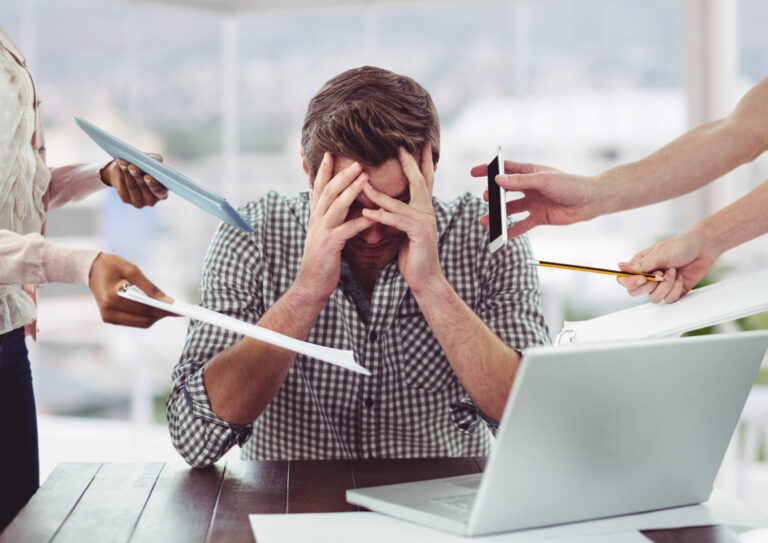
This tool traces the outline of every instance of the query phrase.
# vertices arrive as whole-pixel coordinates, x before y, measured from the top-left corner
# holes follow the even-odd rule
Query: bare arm
[[[688,132],[642,160],[613,168],[596,177],[594,193],[608,195],[597,206],[596,215],[604,214],[642,206],[669,199],[695,190],[741,165],[754,159],[768,149],[768,79],[765,79],[750,90],[740,101],[731,115],[725,118],[702,125]]]
[[[750,192],[732,204],[703,220],[692,229],[700,234],[709,253],[717,256],[768,231],[768,179]]]
[[[443,275],[438,256],[436,222],[431,202],[431,196],[434,179],[431,147],[428,143],[422,148],[421,169],[412,155],[401,149],[399,157],[410,186],[410,200],[408,204],[382,194],[369,185],[365,187],[365,194],[382,209],[364,209],[362,214],[384,224],[398,228],[407,235],[398,255],[398,266],[420,308],[460,381],[475,404],[482,412],[497,420],[501,417],[520,359],[519,354],[495,335],[458,295]]]
[[[768,231],[768,217],[765,211],[768,207],[768,179],[752,191],[727,207],[706,218],[689,230],[671,238],[657,243],[634,256],[630,262],[620,264],[623,270],[640,272],[664,270],[664,282],[646,282],[642,277],[620,278],[619,282],[633,296],[649,294],[649,300],[655,303],[663,301],[673,303],[693,288],[703,277],[717,258],[723,253]]]
[[[332,178],[333,160],[330,154],[326,153],[314,184],[311,213],[301,270],[292,286],[262,317],[256,324],[299,339],[305,339],[339,280],[341,251],[347,240],[370,225],[371,221],[362,217],[345,222],[349,207],[369,178],[357,162],[346,168]],[[249,338],[244,338],[215,356],[204,366],[203,377],[211,409],[222,420],[237,424],[250,424],[260,415],[281,387],[294,360],[295,353]]]
[[[416,301],[461,383],[478,409],[498,422],[501,418],[520,361],[519,353],[504,343],[472,310],[458,295],[445,278],[433,282],[424,290],[414,294]]]
[[[203,377],[211,408],[215,414],[223,420],[236,424],[249,424],[259,416],[281,387],[295,358],[295,353],[260,341],[245,337],[213,357],[204,367]],[[315,322],[325,302],[302,293],[300,286],[293,286],[258,321],[258,325],[298,339],[305,339]]]
[[[508,214],[528,212],[529,216],[509,228],[509,236],[513,237],[523,233],[538,225],[565,225],[594,218],[600,215],[648,205],[693,191],[758,156],[768,149],[768,78],[752,88],[740,101],[733,112],[726,118],[705,124],[690,131],[643,159],[613,168],[595,177],[575,175],[555,170],[546,166],[505,161],[505,175],[497,176],[496,182],[507,190],[523,192],[523,197],[506,203]],[[477,177],[486,176],[486,166],[480,165],[472,169],[471,174]],[[487,215],[480,222],[487,226]]]

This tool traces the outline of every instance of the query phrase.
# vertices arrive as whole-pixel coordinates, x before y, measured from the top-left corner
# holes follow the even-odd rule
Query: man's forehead
[[[398,159],[394,158],[388,160],[382,165],[375,167],[363,165],[363,170],[368,173],[370,185],[377,190],[391,197],[400,199],[409,194],[409,184],[406,176]],[[334,160],[334,175],[348,166],[352,164],[354,160],[344,157],[339,157]],[[363,193],[356,200],[362,203],[371,203]]]

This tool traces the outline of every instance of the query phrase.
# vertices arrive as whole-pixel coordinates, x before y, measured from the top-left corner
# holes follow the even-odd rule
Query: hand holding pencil
[[[613,275],[621,277],[635,277],[639,276],[644,278],[643,285],[647,281],[663,281],[663,276],[661,272],[651,273],[645,273],[616,270],[586,266],[561,263],[557,262],[528,259],[527,262],[530,265],[563,269]]]
[[[720,253],[713,252],[712,244],[708,243],[705,235],[697,227],[668,239],[661,241],[638,253],[628,262],[619,264],[620,269],[626,272],[645,273],[655,270],[663,270],[663,282],[649,282],[637,277],[619,277],[618,282],[625,287],[631,296],[649,295],[649,301],[653,303],[665,302],[672,303],[678,300],[699,283]]]
[[[629,262],[618,263],[620,270],[614,270],[543,261],[529,260],[529,264],[550,267],[616,275],[618,283],[625,288],[631,296],[649,295],[649,301],[653,303],[665,302],[673,303],[690,291],[703,277],[719,254],[712,254],[705,249],[704,236],[694,229],[657,243],[633,256]]]

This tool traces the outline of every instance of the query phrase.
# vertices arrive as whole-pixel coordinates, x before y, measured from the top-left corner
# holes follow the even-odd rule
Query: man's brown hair
[[[424,143],[431,143],[434,164],[438,162],[440,137],[438,115],[429,93],[413,79],[377,67],[366,66],[346,71],[336,76],[323,85],[309,103],[302,131],[302,147],[311,180],[315,178],[324,152],[331,152],[335,157],[343,156],[357,161],[364,165],[378,167],[388,160],[398,156],[398,147],[402,146],[409,152],[419,157]]]

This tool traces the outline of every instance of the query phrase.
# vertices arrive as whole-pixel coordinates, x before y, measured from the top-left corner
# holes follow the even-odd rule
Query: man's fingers
[[[326,185],[330,180],[332,176],[333,166],[333,157],[330,152],[325,152],[318,168],[318,171],[313,184],[312,196],[312,200],[314,203],[315,209],[320,199],[320,197]]]
[[[634,289],[641,287],[645,285],[649,282],[645,276],[639,275],[637,276],[633,276],[625,277],[621,276],[617,278],[617,281],[624,287],[629,290]]]
[[[672,290],[675,285],[675,281],[677,273],[675,268],[669,268],[664,275],[664,280],[660,282],[656,282],[657,287],[649,294],[649,301],[654,304],[662,302]]]
[[[374,224],[376,222],[369,218],[362,216],[345,222],[338,226],[334,230],[341,240],[347,241]]]
[[[414,205],[422,207],[430,202],[429,194],[427,188],[427,184],[417,163],[413,156],[402,147],[398,148],[398,157],[404,172],[409,182],[410,196],[410,206]]]
[[[649,281],[647,280],[645,284],[639,287],[627,288],[627,292],[630,296],[635,297],[640,296],[651,293],[657,288],[658,283]]]
[[[164,159],[162,155],[158,153],[147,152],[144,154],[146,154],[152,158],[160,162],[163,162]]]
[[[511,226],[507,228],[507,235],[508,239],[512,239],[527,232],[539,224],[531,215],[515,223]],[[489,215],[485,214],[479,219],[481,226],[485,227],[489,227]]]
[[[530,216],[516,223],[512,226],[507,229],[507,235],[508,239],[512,239],[527,232],[539,224]]]
[[[506,160],[504,162],[504,169],[506,174],[532,174],[543,169],[543,167],[528,163],[523,163]]]
[[[428,194],[431,196],[433,192],[434,178],[434,167],[431,143],[427,142],[422,149],[421,166],[420,171],[426,183]]]
[[[412,206],[378,191],[368,183],[363,188],[364,193],[370,200],[381,208],[387,211],[408,216],[415,218],[421,212],[413,208]]]
[[[506,202],[506,212],[508,216],[515,214],[529,211],[528,200],[524,197],[515,199]]]
[[[317,201],[315,208],[315,212],[323,216],[342,191],[355,181],[362,172],[362,167],[358,162],[354,162],[336,174],[324,187]]]
[[[414,230],[415,220],[400,214],[391,213],[383,209],[371,209],[365,208],[363,211],[363,216],[373,220],[376,222],[389,226],[406,233],[412,232]]]
[[[340,223],[346,218],[350,207],[369,180],[369,176],[366,172],[362,172],[355,180],[344,189],[341,193],[331,204],[325,214],[328,219]]]
[[[523,174],[497,175],[495,178],[496,183],[501,187],[508,191],[539,190],[546,174],[536,173],[531,174]]]
[[[665,303],[673,303],[679,299],[685,292],[685,287],[682,275],[678,275],[676,279],[673,287],[664,299]]]
[[[487,165],[485,164],[481,164],[483,165],[478,165],[471,168],[470,173],[472,177],[487,177]]]

